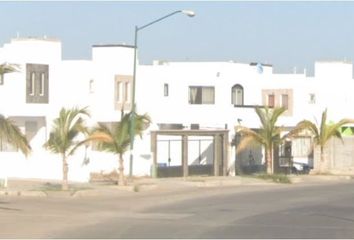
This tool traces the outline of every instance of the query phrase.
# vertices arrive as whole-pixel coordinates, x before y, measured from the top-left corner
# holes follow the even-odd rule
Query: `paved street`
[[[137,193],[129,192],[101,196],[87,197],[49,197],[45,198],[25,197],[10,197],[0,198],[0,238],[354,238],[354,181],[340,181],[336,183],[248,186],[239,186],[219,188],[214,187],[204,188],[186,188],[175,193],[159,191],[153,191]]]

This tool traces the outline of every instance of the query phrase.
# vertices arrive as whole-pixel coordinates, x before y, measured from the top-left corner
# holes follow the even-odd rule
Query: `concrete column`
[[[151,151],[153,155],[153,162],[151,168],[151,173],[152,177],[156,178],[157,176],[157,136],[156,132],[151,132]]]
[[[216,135],[214,137],[214,158],[213,162],[214,168],[214,176],[219,176],[219,161],[220,163],[219,154],[220,156],[219,151],[219,137],[220,136]]]
[[[183,135],[182,138],[182,165],[183,173],[183,177],[187,177],[188,175],[188,137],[187,135]]]
[[[222,159],[223,163],[223,176],[226,176],[227,174],[228,160],[228,134],[226,133],[224,134],[223,135],[223,161]]]

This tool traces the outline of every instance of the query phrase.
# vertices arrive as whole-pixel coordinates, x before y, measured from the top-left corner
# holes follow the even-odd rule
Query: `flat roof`
[[[262,66],[270,67],[274,66],[272,64],[262,63],[252,62],[248,65],[253,66],[255,66],[259,64]]]
[[[94,44],[96,45],[92,45],[92,47],[125,47],[130,48],[134,48],[136,47],[132,45],[120,44]]]
[[[39,41],[56,42],[62,42],[59,39],[45,36],[41,37],[34,37],[28,36],[30,37],[21,37],[13,38],[12,37],[11,42],[30,41]]]
[[[172,130],[157,130],[151,131],[151,133],[155,133],[158,135],[167,135],[180,136],[184,135],[193,136],[212,136],[220,134],[226,134],[230,131],[228,130],[223,129],[207,130],[202,129],[196,130],[176,130],[170,129]]]

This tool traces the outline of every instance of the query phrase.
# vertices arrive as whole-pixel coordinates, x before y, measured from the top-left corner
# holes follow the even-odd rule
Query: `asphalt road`
[[[70,198],[7,198],[0,201],[0,238],[146,238],[297,238],[354,238],[354,182],[348,181],[332,184],[257,186],[246,186],[230,187],[221,189],[213,188],[196,189],[188,192],[175,195],[154,194],[148,193],[105,196],[106,197],[80,198],[76,199]]]

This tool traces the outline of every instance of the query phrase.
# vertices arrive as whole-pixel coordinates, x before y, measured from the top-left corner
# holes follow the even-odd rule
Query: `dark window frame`
[[[194,104],[205,105],[214,105],[215,103],[215,86],[189,86],[189,93],[188,98],[189,104],[196,105]],[[212,100],[210,101],[203,97],[203,91],[207,91],[205,90],[212,90]],[[192,89],[194,90],[195,88],[195,92],[196,93],[192,93]],[[192,94],[196,95],[194,96],[192,96]]]
[[[231,103],[236,106],[243,106],[244,104],[244,90],[243,86],[239,84],[235,84],[232,88],[231,93]],[[237,97],[239,93],[240,94],[241,94],[242,98],[241,97],[241,101],[239,104],[238,99]],[[238,92],[239,91],[241,91],[241,93]]]
[[[287,94],[281,94],[281,99],[282,103],[281,101],[281,106],[287,110],[289,109],[289,95]]]
[[[168,97],[169,95],[169,84],[165,83],[164,84],[164,97]]]
[[[31,103],[38,104],[48,104],[49,102],[49,65],[43,64],[35,64],[27,63],[26,66],[26,103],[33,104]]]
[[[275,106],[275,94],[268,94],[267,97],[267,106],[271,108],[274,108]]]

